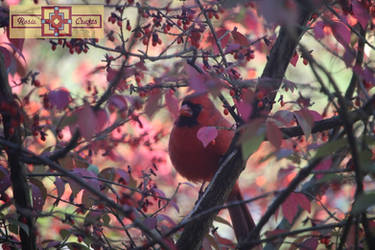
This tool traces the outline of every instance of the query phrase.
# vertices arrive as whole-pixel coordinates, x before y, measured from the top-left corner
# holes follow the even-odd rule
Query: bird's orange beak
[[[185,116],[190,117],[194,114],[193,113],[191,109],[188,105],[184,104],[185,105],[182,105],[179,112],[180,116]]]

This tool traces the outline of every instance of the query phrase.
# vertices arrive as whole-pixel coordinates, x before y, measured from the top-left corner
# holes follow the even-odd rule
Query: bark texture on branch
[[[36,249],[36,243],[34,223],[35,220],[32,214],[32,203],[30,195],[30,189],[26,179],[24,166],[19,159],[18,152],[8,147],[6,151],[8,163],[8,167],[10,171],[10,176],[13,192],[14,200],[20,223],[25,223],[28,228],[28,233],[20,227],[19,229],[19,233],[21,241],[22,249],[29,249],[31,250]],[[13,112],[9,110],[1,110],[2,119],[5,139],[18,145],[22,145],[21,130],[19,120],[19,111]],[[17,107],[8,81],[8,77],[3,56],[0,52],[0,101],[6,103],[6,106],[13,108],[13,109]]]
[[[270,53],[269,59],[265,67],[262,77],[276,79],[272,83],[272,95],[268,97],[271,104],[272,103],[280,86],[281,82],[291,58],[301,37],[305,31],[304,27],[308,21],[312,12],[311,6],[306,5],[304,6],[299,6],[300,10],[298,23],[292,27],[281,27],[279,35]],[[238,145],[233,148],[231,148],[224,158],[224,160],[208,187],[206,191],[197,203],[190,215],[193,216],[212,207],[222,205],[226,200],[234,184],[245,167],[245,163],[242,158],[241,151]],[[184,229],[180,238],[177,243],[178,249],[184,249],[189,250],[196,249],[200,249],[203,238],[207,233],[210,226],[217,213],[213,213],[199,220],[187,224]],[[256,118],[260,116],[262,110],[258,110],[257,103],[253,103],[254,106],[253,111],[252,118]],[[272,107],[268,107],[264,112],[268,112]],[[234,139],[238,139],[238,134]],[[236,143],[231,144],[236,145]]]

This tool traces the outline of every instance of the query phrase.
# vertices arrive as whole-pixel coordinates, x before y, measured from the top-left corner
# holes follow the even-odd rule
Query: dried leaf
[[[213,141],[214,141],[218,134],[216,127],[210,126],[206,127],[201,127],[197,132],[197,137],[202,143],[205,148]]]
[[[267,138],[272,144],[276,149],[280,149],[281,144],[282,140],[282,133],[281,131],[275,123],[271,121],[268,121],[266,124],[266,136]]]

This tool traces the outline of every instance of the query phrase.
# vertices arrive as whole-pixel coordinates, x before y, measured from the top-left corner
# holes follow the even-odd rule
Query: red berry
[[[256,95],[259,100],[263,99],[265,95],[264,91],[260,90],[262,91],[258,91]]]
[[[212,11],[208,11],[207,15],[208,13],[208,17],[210,20],[213,16],[213,12]]]
[[[20,218],[20,222],[24,223],[25,225],[27,222],[27,221],[26,217],[22,216]]]
[[[142,42],[146,47],[148,43],[148,38],[145,37]]]
[[[137,31],[135,33],[135,37],[138,38],[140,38],[142,36],[141,32]]]
[[[83,241],[83,237],[81,235],[77,236],[77,238],[78,242],[82,242]]]
[[[355,100],[355,104],[356,106],[360,106],[360,98],[356,98]]]
[[[229,113],[228,109],[225,108],[223,112],[225,114],[223,115],[228,115]]]
[[[75,50],[77,54],[80,54],[82,50],[81,49],[80,47],[75,47]]]
[[[34,79],[33,84],[35,87],[40,87],[40,85],[41,85],[39,80],[35,80]]]
[[[141,81],[141,80],[140,76],[137,75],[135,78],[135,80],[137,83],[138,85]]]
[[[365,80],[363,82],[364,87],[368,90],[372,88],[373,86],[371,83]]]

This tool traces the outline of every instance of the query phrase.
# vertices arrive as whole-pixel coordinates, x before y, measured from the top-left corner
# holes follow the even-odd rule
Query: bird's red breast
[[[230,124],[220,113],[205,94],[200,96],[187,96],[183,102],[180,111],[180,115],[176,121],[170,136],[169,145],[169,152],[172,163],[177,171],[186,178],[192,181],[207,181],[211,179],[219,167],[219,160],[227,151],[234,135],[234,131],[228,130]],[[247,236],[254,228],[255,224],[245,202],[237,206],[231,206],[229,210],[234,230],[238,241],[244,240]],[[202,143],[197,137],[197,133],[199,129],[206,126],[216,126],[218,129],[218,134],[214,142],[212,142],[205,148]],[[228,198],[228,202],[242,201],[243,199],[237,182],[231,192]],[[260,239],[258,235],[256,239]]]
[[[199,96],[188,96],[184,99],[180,111],[180,115],[176,121],[170,136],[169,145],[169,153],[171,161],[177,171],[186,178],[192,181],[205,181],[210,180],[217,170],[219,166],[219,161],[229,147],[234,133],[230,129],[230,124],[221,114],[209,98],[204,94]],[[205,148],[202,143],[197,137],[197,133],[200,127],[213,126],[218,127],[218,134],[215,140]]]

